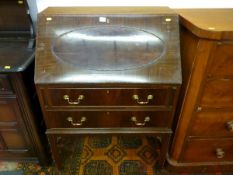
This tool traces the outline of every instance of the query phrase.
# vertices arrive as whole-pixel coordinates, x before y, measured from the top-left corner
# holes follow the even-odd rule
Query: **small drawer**
[[[175,90],[171,88],[147,89],[89,89],[61,88],[47,88],[48,99],[47,99],[49,107],[68,107],[72,108],[80,106],[169,106],[173,104],[173,100],[175,92]]]
[[[190,135],[195,136],[214,136],[212,137],[221,136],[233,136],[233,112],[231,111],[219,111],[213,110],[215,111],[206,111],[198,112],[195,117],[194,117]]]
[[[113,127],[166,127],[170,127],[172,120],[169,111],[156,112],[146,111],[148,112],[140,111],[133,112],[131,111],[111,111],[107,112],[97,111],[67,111],[51,112],[52,111],[46,113],[46,122],[47,128],[76,128],[83,127],[96,128],[100,127],[104,128]]]
[[[13,92],[9,79],[7,75],[1,74],[0,75],[0,94],[12,94]]]
[[[227,42],[220,42],[218,43],[216,48],[214,52],[213,50],[213,54],[211,60],[212,60],[209,67],[208,74],[208,75],[213,76],[233,76],[233,70],[232,72],[233,62],[233,42],[225,41]]]
[[[233,80],[229,79],[213,79],[215,80],[210,80],[206,82],[205,87],[204,85],[203,93],[202,97],[200,101],[200,106],[212,108],[232,108],[233,106]]]
[[[233,159],[233,138],[229,139],[224,139],[220,138],[222,139],[191,139],[189,140],[183,153],[183,161],[186,162],[213,162],[232,161]]]

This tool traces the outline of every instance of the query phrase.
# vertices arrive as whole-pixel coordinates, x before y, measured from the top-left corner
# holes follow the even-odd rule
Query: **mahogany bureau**
[[[27,12],[28,11],[26,1],[8,0],[2,0],[0,3],[0,161],[28,161],[39,162],[44,164],[47,163],[47,157],[45,154],[45,150],[42,144],[46,144],[43,140],[39,132],[41,128],[40,122],[42,121],[42,115],[40,115],[34,106],[38,105],[38,98],[37,100],[33,78],[34,67],[33,65],[35,49],[34,46],[34,36],[31,29],[30,16]]]
[[[47,129],[46,133],[48,137],[54,161],[58,167],[62,168],[57,146],[59,139],[66,137],[79,137],[79,135],[96,134],[117,134],[140,135],[151,135],[159,138],[161,144],[159,160],[159,165],[163,166],[172,132],[172,127],[174,112],[181,82],[181,75],[179,47],[179,29],[178,16],[168,8],[129,8],[125,7],[103,8],[86,8],[48,8],[39,15],[36,55],[35,82]]]
[[[196,9],[190,10],[176,10],[181,16],[181,48],[183,68],[183,84],[181,90],[181,94],[179,110],[179,121],[175,136],[169,156],[169,163],[174,170],[186,172],[203,171],[233,171],[233,81],[233,27],[232,23],[233,17],[233,9]]]

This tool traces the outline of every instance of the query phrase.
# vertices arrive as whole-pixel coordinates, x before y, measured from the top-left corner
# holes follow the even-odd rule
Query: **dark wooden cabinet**
[[[49,8],[40,14],[38,25],[38,33],[36,54],[35,81],[39,98],[47,128],[46,133],[50,143],[53,158],[57,166],[61,169],[62,165],[59,155],[58,146],[59,141],[68,138],[77,138],[81,135],[99,134],[112,135],[151,135],[159,138],[160,146],[158,165],[163,166],[169,145],[177,99],[181,82],[181,70],[180,65],[178,16],[168,8],[106,8],[100,7],[98,8]]]
[[[231,24],[233,9],[213,9],[211,10],[197,9],[195,10],[178,10],[181,16],[181,47],[183,70],[184,84],[182,85],[179,105],[177,113],[179,117],[179,121],[171,149],[169,155],[168,162],[172,170],[187,172],[188,171],[192,172],[221,171],[233,171],[233,134],[232,130],[233,124],[233,95],[232,91],[233,87],[233,29]]]
[[[45,150],[47,146],[45,138],[41,112],[38,106],[38,101],[35,90],[35,87],[33,83],[34,65],[34,37],[29,10],[27,6],[27,1],[23,0],[2,0],[0,3],[0,160],[9,161],[28,161],[39,162],[42,164],[46,164],[48,160]]]
[[[37,118],[41,116],[36,115],[31,105],[35,103],[29,97],[28,91],[25,86],[30,86],[30,79],[24,80],[24,72],[10,72],[8,73],[0,74],[2,85],[1,83],[0,90],[1,88],[0,97],[0,160],[23,161],[30,161],[39,162],[44,164],[47,162],[45,154],[45,150],[42,146],[41,134],[38,133],[40,128],[39,118]],[[25,80],[28,81],[25,84]]]

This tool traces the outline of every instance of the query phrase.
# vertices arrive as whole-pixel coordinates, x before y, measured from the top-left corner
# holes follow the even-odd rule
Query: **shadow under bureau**
[[[81,135],[104,134],[150,135],[160,140],[160,152],[158,164],[163,167],[172,131],[172,123],[181,81],[181,70],[180,65],[178,16],[168,8],[116,8],[93,8],[48,8],[39,15],[36,55],[35,81],[47,128],[46,133],[48,137],[54,161],[60,169],[62,166],[57,147],[60,138],[70,137],[75,138]]]

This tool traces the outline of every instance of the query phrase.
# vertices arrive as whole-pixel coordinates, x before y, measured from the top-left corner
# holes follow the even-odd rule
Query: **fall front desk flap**
[[[36,74],[35,79],[36,83],[116,83],[181,83],[180,57],[179,48],[179,29],[178,16],[168,9],[162,11],[157,8],[128,8],[128,10],[123,8],[113,8],[105,13],[105,8],[86,8],[84,11],[83,8],[50,8],[39,14],[36,56]]]

